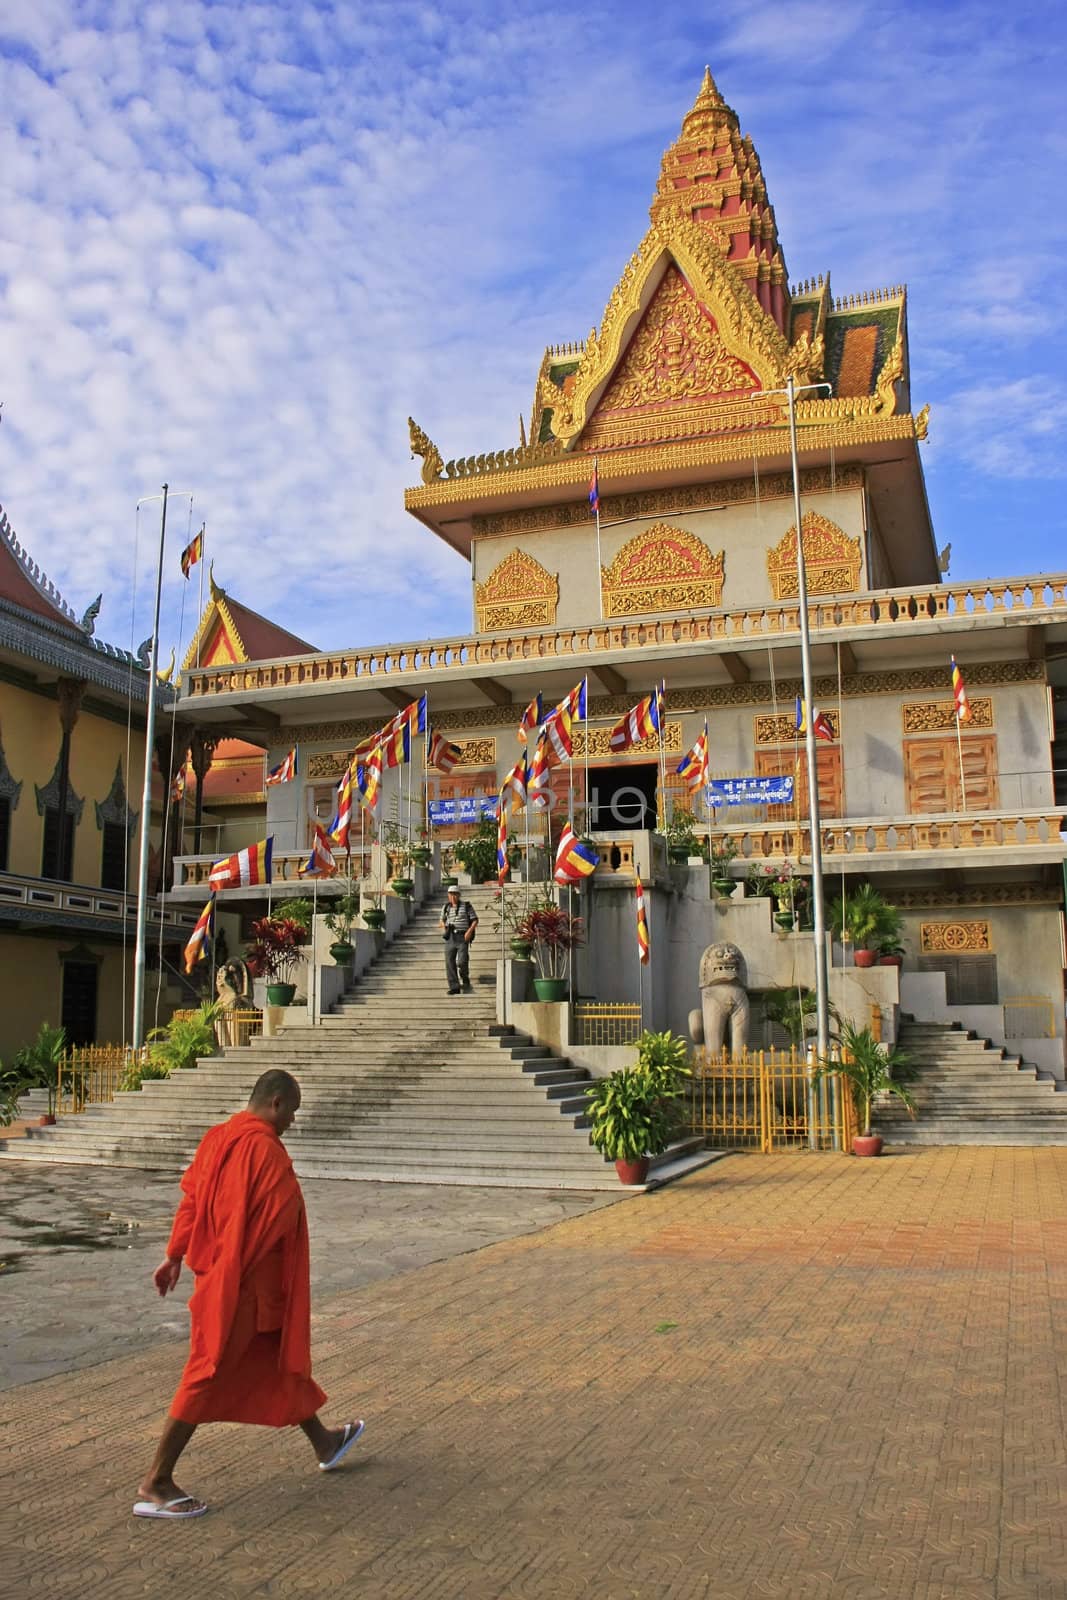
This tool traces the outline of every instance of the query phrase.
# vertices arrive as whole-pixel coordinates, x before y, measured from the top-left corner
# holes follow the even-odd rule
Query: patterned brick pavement
[[[127,1513],[181,1362],[177,1344],[7,1391],[0,1414],[0,1588],[5,1594],[101,1600],[351,1596],[398,1600],[562,1600],[576,1596],[791,1600],[1062,1600],[1067,1594],[1063,1390],[1067,1361],[1067,1151],[925,1150],[866,1163],[830,1156],[735,1157],[664,1191],[331,1298],[316,1310],[316,1368],[337,1417],[364,1410],[369,1428],[349,1470],[318,1475],[302,1438],[222,1426],[201,1431],[182,1462],[181,1480],[213,1502],[209,1517],[182,1526],[136,1523]]]

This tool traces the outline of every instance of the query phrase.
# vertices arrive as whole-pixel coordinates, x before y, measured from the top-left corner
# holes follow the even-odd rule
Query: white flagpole
[[[196,664],[198,668],[200,664],[201,631],[200,626],[203,615],[203,579],[206,562],[206,520],[202,525],[201,533],[200,571],[198,586],[198,599]]]
[[[600,619],[604,621],[602,577],[601,530],[598,458],[594,456],[594,478],[597,488],[595,511],[596,532],[597,576],[597,587]]]
[[[961,726],[959,712],[957,708],[955,717],[956,725],[961,786],[962,811],[964,812],[968,809],[962,750]]]
[[[590,739],[588,709],[588,680],[587,675],[583,680],[583,687],[582,700],[585,707],[585,715],[583,719],[583,734],[585,759],[584,764],[585,796],[585,834],[591,834],[592,830],[590,814],[591,799],[590,792]]]

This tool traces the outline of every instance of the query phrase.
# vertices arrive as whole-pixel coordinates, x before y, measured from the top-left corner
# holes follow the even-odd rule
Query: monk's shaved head
[[[255,1109],[267,1107],[278,1097],[294,1108],[300,1104],[301,1092],[297,1080],[289,1073],[282,1069],[272,1069],[262,1074],[253,1087],[249,1101],[249,1107]]]

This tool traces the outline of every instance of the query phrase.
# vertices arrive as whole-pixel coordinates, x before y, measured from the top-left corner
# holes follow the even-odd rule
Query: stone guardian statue
[[[743,977],[744,963],[742,954],[737,946],[724,942],[711,945],[705,949],[699,965],[700,1008],[689,1012],[689,1028],[692,1039],[699,1044],[703,1043],[710,1055],[721,1055],[725,1047],[729,1028],[729,1051],[732,1059],[740,1059],[746,1050],[750,1005]]]

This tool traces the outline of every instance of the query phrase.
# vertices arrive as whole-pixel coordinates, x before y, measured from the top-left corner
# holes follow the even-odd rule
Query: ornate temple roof
[[[16,537],[6,513],[0,505],[0,598],[8,600],[23,610],[45,618],[51,622],[84,637],[91,629],[83,624],[47,576],[32,559]]]
[[[317,647],[307,642],[231,597],[214,581],[213,567],[209,578],[210,598],[182,664],[183,671],[193,666],[226,665],[250,661],[279,659],[316,653]]]
[[[791,288],[756,149],[706,70],[698,95],[664,157],[650,210],[651,226],[624,269],[599,324],[585,340],[546,349],[537,377],[529,430],[517,447],[446,461],[431,439],[409,418],[412,451],[422,457],[422,487],[407,491],[405,504],[458,549],[464,549],[463,511],[515,493],[567,498],[588,478],[590,455],[601,457],[601,473],[618,481],[647,482],[665,473],[720,475],[734,463],[781,458],[785,405],[779,392],[790,375],[798,386],[827,382],[830,394],[802,396],[796,408],[807,451],[876,450],[889,440],[912,449],[925,434],[926,414],[910,416],[905,291],[899,287],[833,300],[828,274]]]

